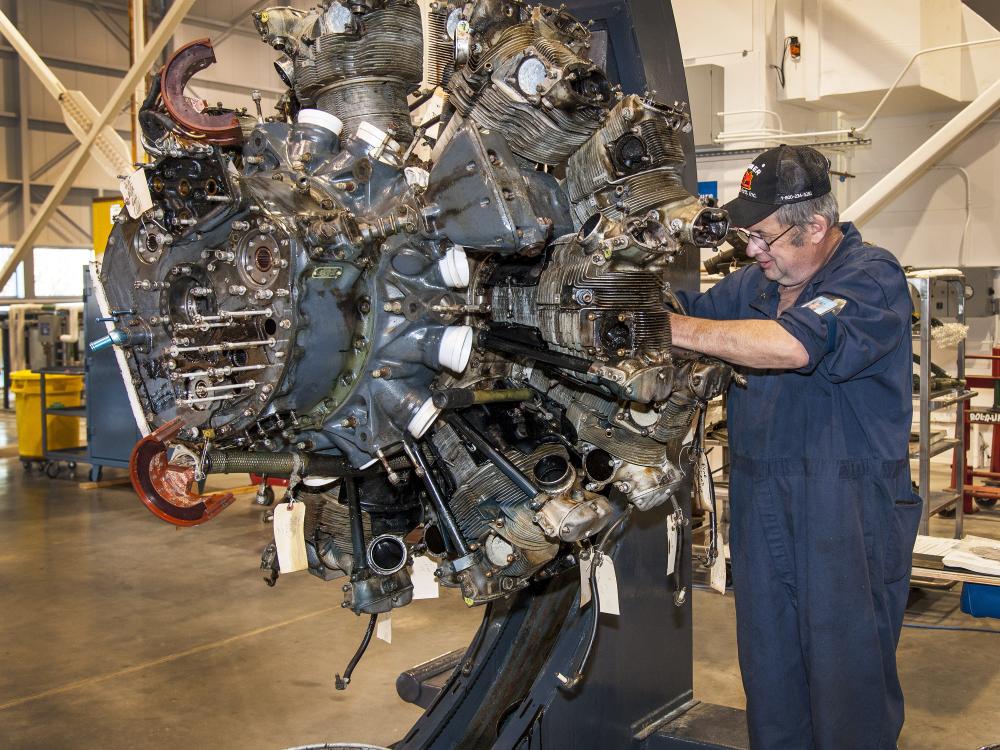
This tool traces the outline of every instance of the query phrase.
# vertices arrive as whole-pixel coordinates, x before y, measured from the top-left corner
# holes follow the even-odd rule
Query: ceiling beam
[[[55,210],[62,201],[83,169],[99,136],[105,128],[118,114],[139,82],[162,51],[171,40],[174,32],[196,0],[175,0],[133,65],[119,84],[56,182],[37,214],[33,216],[27,231],[19,239],[12,254],[0,269],[0,289],[6,283],[22,259],[31,251],[37,238]]]
[[[1000,5],[994,0],[963,0],[964,4],[966,5],[977,14],[996,29],[1000,32]]]

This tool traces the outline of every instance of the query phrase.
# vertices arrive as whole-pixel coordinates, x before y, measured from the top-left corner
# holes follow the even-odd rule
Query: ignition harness
[[[335,688],[338,690],[345,690],[350,682],[354,670],[367,649],[370,643],[375,630],[378,614],[372,614],[360,645],[348,664],[343,676],[337,674],[335,680]]]

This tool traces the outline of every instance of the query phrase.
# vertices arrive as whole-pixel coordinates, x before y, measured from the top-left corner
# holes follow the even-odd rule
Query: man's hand
[[[744,320],[718,321],[671,314],[672,343],[676,346],[719,358],[731,363],[757,369],[798,369],[808,364],[809,356],[803,345],[774,320]]]

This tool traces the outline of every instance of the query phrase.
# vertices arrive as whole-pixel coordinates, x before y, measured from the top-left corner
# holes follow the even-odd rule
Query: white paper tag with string
[[[597,563],[596,574],[596,583],[599,600],[600,611],[607,614],[620,615],[619,599],[617,581],[613,560],[607,555],[602,555]]]
[[[590,573],[592,560],[592,556],[579,559],[580,581],[580,607],[581,609],[589,603],[591,599]]]
[[[392,639],[392,629],[391,612],[379,613],[377,621],[375,634],[377,638],[391,645]]]
[[[697,482],[696,480],[697,493],[700,507],[707,512],[713,511],[713,506],[711,496],[711,481],[710,470],[707,453],[703,451],[698,454],[697,461]]]
[[[666,575],[669,576],[673,574],[676,568],[678,537],[678,524],[675,516],[672,513],[667,519],[667,564]]]
[[[305,507],[302,502],[290,503],[285,503],[277,505],[274,512],[273,525],[274,537],[279,564],[280,573],[285,574],[307,569],[308,565],[304,537],[304,521]]]
[[[138,168],[127,175],[121,176],[119,180],[119,187],[129,214],[133,219],[137,218],[154,205],[146,178],[145,169]]]
[[[710,585],[712,589],[718,591],[721,595],[725,595],[726,589],[726,545],[720,535],[718,542],[718,554],[715,561],[710,570]]]
[[[413,560],[413,566],[411,579],[413,587],[412,599],[424,599],[439,598],[439,583],[434,574],[437,567],[436,563],[428,557],[422,556],[416,556]]]

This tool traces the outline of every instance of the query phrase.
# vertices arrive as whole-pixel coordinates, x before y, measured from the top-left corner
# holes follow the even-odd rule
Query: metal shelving
[[[947,284],[955,287],[957,305],[956,318],[959,323],[965,323],[965,276],[956,270],[908,273],[907,281],[918,293],[920,304],[919,335],[914,338],[919,342],[919,391],[914,396],[917,406],[919,426],[918,446],[909,456],[918,463],[918,491],[923,501],[922,516],[919,529],[920,534],[928,535],[929,517],[950,506],[955,505],[955,539],[963,536],[963,509],[962,492],[956,489],[930,490],[930,461],[932,457],[953,449],[955,457],[954,476],[964,477],[965,447],[962,403],[972,399],[975,393],[965,387],[965,341],[958,342],[956,356],[956,381],[963,385],[931,391],[932,338],[931,333],[931,298],[934,284]],[[955,438],[935,437],[931,431],[931,412],[949,407],[956,407]]]
[[[951,449],[960,445],[961,441],[953,438],[944,438],[930,441],[926,454],[928,457],[932,457]],[[921,455],[921,451],[919,447],[909,452],[909,459],[919,459]]]

